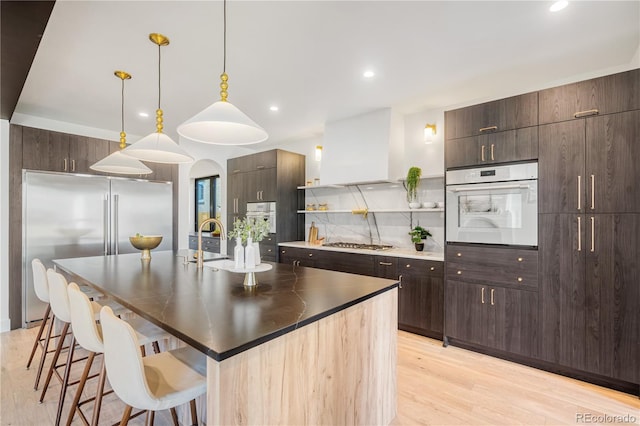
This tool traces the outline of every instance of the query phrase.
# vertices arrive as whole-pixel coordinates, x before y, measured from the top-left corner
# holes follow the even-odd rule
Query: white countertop
[[[282,242],[277,245],[285,247],[301,248],[314,249],[332,251],[345,252],[359,254],[368,254],[372,255],[410,258],[423,260],[440,261],[444,261],[444,252],[429,252],[427,251],[419,252],[415,250],[406,248],[394,248],[383,250],[374,250],[349,248],[331,247],[311,244],[303,241],[295,241],[291,242]]]

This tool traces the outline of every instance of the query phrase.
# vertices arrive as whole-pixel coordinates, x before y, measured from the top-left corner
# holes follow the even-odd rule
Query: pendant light
[[[122,151],[125,154],[149,162],[172,164],[193,162],[193,158],[168,136],[162,132],[163,128],[163,112],[161,108],[161,72],[161,47],[169,44],[169,39],[161,34],[153,33],[149,35],[149,39],[158,46],[158,108],[156,111],[156,132],[146,136],[128,147]]]
[[[118,174],[145,175],[153,171],[136,158],[125,155],[120,151],[116,151],[101,160],[90,166],[90,169],[101,172]],[[121,91],[121,119],[120,146],[121,150],[127,147],[126,140],[126,134],[124,130],[124,81],[132,78],[130,74],[124,71],[115,71],[114,75],[120,79],[122,84]]]
[[[197,142],[224,145],[242,145],[253,144],[265,141],[268,137],[267,132],[236,107],[227,100],[228,78],[226,71],[226,0],[224,0],[223,5],[223,72],[220,77],[221,99],[186,121],[177,128],[178,133],[183,137]]]

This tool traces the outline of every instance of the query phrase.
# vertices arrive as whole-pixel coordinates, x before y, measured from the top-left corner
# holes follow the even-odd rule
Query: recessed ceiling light
[[[557,1],[551,5],[549,10],[552,12],[556,12],[561,10],[567,7],[568,5],[568,1],[566,0],[560,0],[558,1]]]
[[[145,112],[141,112],[140,111],[139,116],[145,118],[149,117],[149,114]]]
[[[366,70],[363,74],[363,77],[367,78],[371,78],[375,76],[375,75],[374,71],[370,70]]]
[[[279,110],[279,107],[275,105],[269,107],[270,111],[274,111],[275,112]]]

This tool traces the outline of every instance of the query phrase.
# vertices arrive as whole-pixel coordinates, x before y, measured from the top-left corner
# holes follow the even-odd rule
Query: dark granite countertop
[[[150,262],[141,262],[140,253],[53,260],[55,264],[74,280],[86,283],[102,291],[123,305],[216,360],[220,361],[396,287],[397,281],[275,263],[272,270],[255,274],[259,283],[252,291],[243,286],[244,275],[206,267],[199,271],[194,263],[183,264],[183,260],[170,251],[154,251]],[[216,261],[207,263],[214,266]]]

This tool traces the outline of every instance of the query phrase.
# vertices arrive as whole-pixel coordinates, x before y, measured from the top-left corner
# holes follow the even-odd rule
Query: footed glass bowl
[[[163,238],[162,236],[131,236],[129,238],[130,242],[134,248],[142,251],[141,259],[146,260],[151,259],[150,250],[151,250],[159,246]]]

